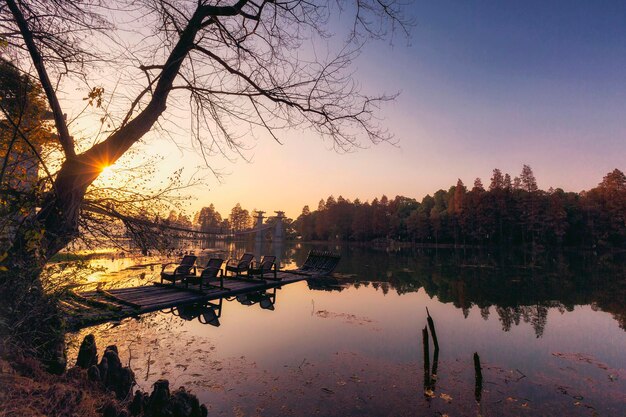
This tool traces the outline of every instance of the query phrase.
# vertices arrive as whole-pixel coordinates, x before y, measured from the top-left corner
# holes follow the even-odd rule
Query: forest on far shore
[[[566,192],[559,188],[545,191],[538,189],[536,179],[529,165],[524,165],[521,175],[513,179],[495,168],[487,189],[478,177],[470,190],[459,178],[457,184],[424,197],[421,202],[409,197],[397,196],[392,200],[384,196],[371,202],[350,201],[340,197],[321,200],[317,210],[311,211],[307,205],[293,225],[303,240],[343,240],[366,241],[378,239],[389,239],[427,244],[522,245],[626,248],[626,176],[618,168],[606,175],[596,188],[582,192]]]
[[[622,171],[616,169],[606,175],[596,188],[581,192],[567,192],[559,188],[545,191],[538,189],[536,178],[528,165],[524,165],[520,176],[513,178],[495,168],[487,188],[478,177],[470,189],[460,180],[447,190],[439,190],[432,195],[426,195],[421,201],[400,195],[390,199],[384,195],[369,202],[330,197],[320,200],[316,211],[305,205],[297,220],[286,219],[286,237],[309,241],[358,241],[389,240],[427,244],[488,245],[562,247],[580,247],[596,249],[626,249],[626,177]],[[201,229],[209,230],[218,227],[234,230],[243,230],[252,226],[251,214],[237,203],[228,217],[223,219],[212,204],[196,214],[193,222]],[[176,217],[171,215],[170,222],[177,223]]]

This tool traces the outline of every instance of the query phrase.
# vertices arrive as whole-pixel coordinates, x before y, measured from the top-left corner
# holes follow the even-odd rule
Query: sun
[[[99,177],[100,178],[104,180],[110,179],[113,176],[114,172],[114,171],[111,165],[106,165],[102,167],[101,170]]]

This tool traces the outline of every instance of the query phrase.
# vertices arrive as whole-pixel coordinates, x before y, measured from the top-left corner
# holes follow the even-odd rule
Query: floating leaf
[[[440,396],[440,398],[449,403],[452,401],[452,396],[449,395],[444,393],[441,393]]]

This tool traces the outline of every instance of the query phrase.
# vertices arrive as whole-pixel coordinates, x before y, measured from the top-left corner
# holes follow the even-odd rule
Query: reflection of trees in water
[[[522,319],[526,323],[530,323],[535,331],[535,333],[538,338],[542,336],[547,322],[547,317],[549,308],[554,307],[562,307],[562,305],[557,303],[558,305],[549,306],[545,305],[526,306],[506,307],[500,307],[496,306],[496,311],[502,326],[503,331],[507,332],[511,330],[514,323],[517,327]]]
[[[482,318],[486,320],[494,310],[505,332],[522,323],[531,324],[538,338],[542,336],[547,322],[547,314],[550,309],[556,309],[562,313],[573,310],[576,305],[589,305],[593,308],[611,313],[622,329],[626,330],[626,305],[622,302],[626,295],[626,283],[621,277],[626,276],[626,263],[617,255],[605,255],[601,257],[578,253],[568,256],[562,253],[552,254],[544,253],[542,257],[534,257],[532,267],[523,260],[529,256],[520,252],[492,253],[476,250],[426,249],[422,248],[398,249],[361,247],[352,245],[318,244],[315,249],[341,251],[342,258],[335,275],[339,282],[349,283],[357,288],[362,285],[370,286],[386,294],[392,290],[400,294],[415,292],[423,288],[430,297],[437,296],[441,302],[452,303],[468,317],[473,306],[478,307]],[[277,255],[283,265],[290,264],[302,265],[313,245],[303,244],[287,244],[279,246],[264,241],[261,248],[255,248],[253,241],[235,243],[223,252],[225,257],[237,257],[246,252]],[[343,287],[336,285],[325,289],[337,289]]]
[[[625,269],[624,264],[618,256],[599,258],[587,254],[559,255],[547,255],[532,267],[523,262],[524,255],[512,253],[500,254],[488,254],[466,250],[440,250],[410,249],[390,251],[377,251],[364,248],[350,247],[344,249],[337,275],[357,286],[368,280],[373,287],[386,293],[393,289],[399,294],[414,292],[423,288],[430,297],[436,296],[441,302],[454,304],[467,318],[472,307],[478,307],[482,318],[487,320],[494,306],[503,330],[507,331],[523,322],[532,325],[538,338],[544,334],[549,309],[556,309],[562,313],[573,310],[576,305],[587,305],[611,313],[622,329],[626,330],[626,307],[623,302],[626,296]]]

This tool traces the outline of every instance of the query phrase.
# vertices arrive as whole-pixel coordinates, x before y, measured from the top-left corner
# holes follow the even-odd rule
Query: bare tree
[[[355,147],[364,139],[374,142],[390,140],[389,134],[379,127],[374,113],[380,103],[393,98],[389,96],[371,97],[361,93],[350,71],[351,65],[366,41],[385,37],[397,28],[405,29],[398,0],[175,0],[4,0],[0,5],[0,33],[5,54],[41,85],[50,109],[61,154],[57,169],[50,173],[48,185],[38,205],[40,209],[20,224],[3,262],[5,270],[31,271],[17,279],[36,287],[38,274],[48,260],[77,236],[81,211],[89,188],[105,166],[113,164],[152,129],[175,124],[174,110],[183,106],[194,115],[189,138],[206,160],[214,153],[238,152],[245,144],[246,133],[261,128],[278,141],[281,129],[307,128],[332,141],[338,149]],[[66,100],[76,95],[76,89],[85,91],[86,102],[101,112],[101,126],[89,137],[80,137],[72,131],[73,117],[67,118],[63,107]],[[98,78],[111,78],[114,86],[107,94]],[[2,282],[15,281],[15,274],[3,273]],[[337,42],[337,36],[343,36],[344,42]],[[332,38],[332,30],[341,33]]]

